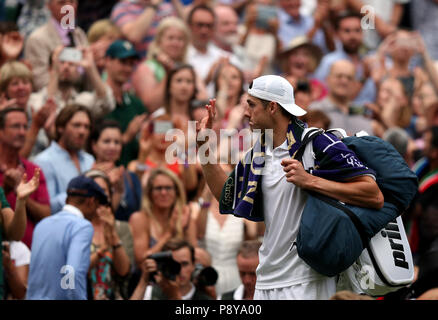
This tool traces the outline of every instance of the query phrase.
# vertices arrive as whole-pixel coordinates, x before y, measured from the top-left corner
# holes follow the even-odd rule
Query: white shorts
[[[256,289],[254,295],[254,300],[327,300],[331,298],[336,292],[336,276],[331,278],[326,278],[322,280],[318,280],[305,283],[282,288],[270,289]]]

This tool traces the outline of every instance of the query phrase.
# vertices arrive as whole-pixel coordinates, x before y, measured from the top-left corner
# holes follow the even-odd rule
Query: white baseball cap
[[[304,116],[307,112],[303,109],[295,104],[294,94],[294,90],[291,84],[284,78],[280,76],[274,75],[266,75],[254,79],[250,86],[247,93],[254,97],[265,100],[275,102],[282,106],[286,111],[295,116]]]

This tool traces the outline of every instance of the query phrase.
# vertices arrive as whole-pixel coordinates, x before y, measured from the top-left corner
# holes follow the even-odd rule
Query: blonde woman
[[[155,38],[151,43],[148,50],[148,55],[145,61],[138,66],[132,78],[135,91],[142,101],[145,106],[152,112],[161,107],[163,103],[166,79],[167,72],[172,69],[176,64],[185,62],[186,54],[190,38],[190,33],[184,21],[176,17],[167,17],[162,20],[158,26]]]
[[[164,168],[159,168],[153,170],[150,174],[144,193],[142,204],[142,210],[132,214],[129,221],[132,231],[134,247],[134,254],[136,263],[139,268],[146,257],[153,253],[160,252],[167,241],[172,238],[181,238],[190,242],[193,246],[197,246],[196,233],[196,227],[194,219],[190,219],[190,210],[186,203],[186,196],[181,180],[171,171]]]
[[[45,128],[48,119],[56,110],[56,104],[52,99],[48,99],[43,106],[36,111],[34,108],[35,106],[29,103],[33,89],[33,76],[31,70],[25,63],[17,61],[9,61],[0,68],[0,110],[8,107],[15,106],[21,108],[27,112],[31,119],[26,137],[26,142],[19,154],[23,157],[28,158],[36,142],[37,135],[41,129]]]

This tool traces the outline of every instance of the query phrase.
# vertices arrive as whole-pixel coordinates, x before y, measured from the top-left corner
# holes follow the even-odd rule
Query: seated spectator
[[[186,135],[188,134],[188,122],[190,119],[190,106],[195,99],[198,91],[196,83],[197,83],[197,78],[194,70],[192,66],[187,64],[182,64],[177,66],[169,72],[166,81],[165,86],[163,106],[164,111],[171,116],[172,121],[183,130]]]
[[[177,155],[168,154],[168,148],[175,143],[181,148],[186,142],[175,139],[175,141],[166,140],[166,131],[178,128],[176,122],[171,120],[171,115],[165,114],[146,123],[142,128],[139,155],[137,159],[129,163],[128,170],[136,173],[139,177],[142,183],[142,187],[144,188],[150,173],[153,169],[162,167],[171,170],[182,181],[184,190],[188,192],[194,190],[197,186],[197,182],[196,167],[187,163],[181,161],[183,155]],[[166,158],[171,156],[171,159]]]
[[[20,151],[24,144],[27,133],[28,123],[27,115],[23,109],[19,108],[8,108],[0,111],[0,185],[2,185],[8,202],[13,210],[17,207],[17,188],[24,175],[31,176],[33,172],[40,167],[20,156]],[[51,215],[50,204],[46,181],[44,174],[40,172],[39,179],[39,186],[33,194],[27,198],[25,205],[27,219],[25,235],[21,240],[31,249],[33,231],[36,224],[46,217]]]
[[[111,183],[112,197],[112,206],[117,220],[128,221],[131,214],[139,210],[141,205],[142,191],[140,182],[136,174],[125,170],[123,166],[117,166],[116,163],[120,157],[122,149],[122,134],[120,126],[115,120],[105,120],[97,124],[90,137],[92,150],[96,160],[93,168],[103,170],[108,177]]]
[[[352,86],[354,85],[355,69],[354,64],[346,60],[341,60],[333,63],[331,67],[330,72],[326,80],[328,86],[329,92],[327,97],[319,102],[315,102],[310,105],[309,110],[322,110],[330,119],[330,128],[344,128],[349,136],[359,131],[364,130],[369,134],[373,134],[374,130],[372,121],[364,116],[366,108],[353,105],[352,96]]]
[[[16,24],[12,22],[1,21],[0,24],[0,67],[5,63],[9,61],[13,61],[19,58],[23,48],[24,44],[24,40],[20,33],[18,32],[18,28]]]
[[[140,267],[144,259],[151,254],[162,251],[165,243],[170,239],[175,237],[189,241],[194,247],[197,245],[195,220],[191,217],[190,210],[186,203],[186,197],[184,189],[180,180],[174,173],[167,169],[160,168],[152,171],[149,177],[144,193],[144,197],[142,205],[142,210],[132,214],[129,220],[132,229],[134,244],[134,251],[137,267]]]
[[[125,277],[129,274],[130,268],[130,262],[129,258],[117,231],[116,222],[111,206],[100,206],[91,221],[94,231],[91,247],[91,252],[88,282],[89,289],[91,290],[91,297],[89,293],[89,300],[113,300],[122,298],[116,282],[117,277]],[[100,186],[107,196],[110,204],[112,201],[112,185],[108,177],[103,171],[95,170],[91,170],[83,174],[87,177],[92,179]]]
[[[50,204],[52,215],[62,209],[67,196],[66,191],[69,181],[73,178],[90,169],[94,162],[94,157],[83,150],[87,144],[92,122],[92,117],[88,108],[78,105],[70,105],[61,110],[56,119],[55,123],[56,133],[55,140],[52,141],[49,147],[39,154],[34,160],[36,164],[40,166],[46,178],[48,191],[50,196]]]
[[[330,127],[330,123],[331,123],[330,119],[323,111],[319,110],[310,110],[305,115],[301,117],[301,120],[307,123],[308,127],[314,127],[321,128],[327,131]]]
[[[116,40],[110,46],[106,52],[105,70],[107,74],[106,84],[111,88],[113,97],[116,103],[116,108],[104,117],[110,119],[117,121],[120,125],[123,133],[122,140],[123,144],[122,153],[119,162],[126,166],[132,160],[137,158],[139,146],[138,141],[136,137],[140,130],[142,123],[145,122],[147,109],[138,97],[125,89],[124,87],[132,75],[134,67],[138,60],[138,54],[130,42],[123,40]]]
[[[321,50],[315,45],[311,43],[304,36],[299,38],[296,38],[291,41],[288,46],[283,49],[280,55],[282,70],[286,79],[296,88],[298,83],[301,81],[309,81],[311,89],[311,101],[315,101],[320,100],[326,96],[327,90],[322,82],[312,76],[312,74],[316,69],[320,62],[323,55]]]
[[[100,74],[104,71],[105,65],[105,54],[108,48],[112,42],[121,38],[121,33],[118,27],[113,24],[109,19],[102,19],[94,22],[90,27],[87,33],[88,42],[89,42],[91,51],[92,51],[94,60]]]
[[[149,47],[147,58],[137,67],[132,79],[134,88],[137,95],[151,113],[163,105],[165,96],[167,77],[170,71],[184,62],[185,64],[187,49],[190,39],[190,33],[184,21],[175,17],[167,17],[161,21],[157,28],[156,35]]]
[[[409,147],[411,140],[405,129],[394,127],[385,131],[382,137],[382,139],[391,143],[394,147],[400,154],[409,166],[410,168],[413,165],[412,160],[412,153]]]
[[[124,37],[133,44],[139,53],[142,59],[146,56],[149,45],[156,35],[157,27],[161,20],[168,16],[176,16],[183,17],[182,10],[182,3],[178,0],[165,1],[159,0],[141,0],[137,1],[123,0],[115,5],[111,13],[111,19],[115,25],[119,27]]]
[[[30,259],[31,253],[28,247],[22,241],[14,241],[8,242],[4,241],[2,249],[3,261],[3,266],[5,273],[5,291],[4,295],[7,300],[20,300],[24,299],[26,295],[28,274],[29,270]]]
[[[0,70],[0,93],[4,102],[0,102],[0,110],[12,106],[20,108],[26,111],[29,116],[29,122],[30,126],[26,138],[24,145],[20,151],[20,155],[25,158],[29,157],[33,148],[34,148],[40,130],[47,126],[49,126],[51,122],[49,118],[56,110],[56,105],[52,99],[48,99],[45,104],[36,111],[29,103],[33,87],[33,78],[32,73],[26,64],[16,61],[12,61],[3,65]],[[34,150],[38,150],[37,146]]]
[[[320,0],[318,2],[313,16],[302,13],[300,10],[302,3],[308,1],[294,0],[280,0],[278,12],[279,20],[279,24],[278,35],[284,47],[292,40],[297,37],[306,35],[311,41],[326,53],[334,50],[334,41],[329,27],[325,21],[328,17],[330,5],[329,1]]]
[[[274,73],[274,61],[282,46],[278,33],[279,33],[279,19],[277,13],[277,8],[273,7],[271,1],[258,0],[250,4],[246,7],[245,22],[245,32],[241,38],[240,42],[249,61],[249,65],[253,67],[253,76]],[[270,14],[261,13],[262,7],[270,7],[274,15],[268,19],[262,20],[261,16]],[[246,68],[247,67],[239,65],[232,61],[231,62],[242,68]],[[247,80],[252,81],[253,77]]]
[[[55,49],[61,45],[65,46],[82,47],[86,47],[88,43],[86,35],[82,29],[76,26],[73,30],[60,26],[65,15],[65,11],[63,14],[62,7],[67,4],[65,0],[48,0],[47,3],[51,16],[48,20],[47,23],[33,31],[27,39],[25,43],[24,52],[25,59],[31,63],[34,80],[35,89],[40,90],[49,84],[49,65],[51,56]],[[68,4],[72,6],[75,14],[77,11],[78,0],[68,0]]]
[[[426,74],[421,67],[411,68],[411,61],[415,54],[419,53],[422,45],[422,39],[408,31],[404,30],[398,30],[386,38],[379,47],[374,58],[375,63],[371,68],[374,70],[370,71],[378,74],[376,75],[371,75],[377,84],[388,77],[392,77],[401,81],[408,97],[411,98],[417,88],[421,87],[422,84],[428,80]],[[388,68],[386,61],[387,56],[389,57],[392,65]],[[423,52],[425,52],[424,43],[423,45]]]
[[[173,259],[181,265],[181,270],[174,280],[165,278],[160,271],[157,275],[151,275],[157,271],[157,263],[153,259],[148,259],[144,262],[141,279],[131,299],[136,300],[211,300],[211,297],[196,288],[192,281],[192,275],[195,269],[195,252],[193,247],[189,242],[179,239],[170,239],[163,247],[163,251],[171,250]],[[152,276],[154,277],[157,284],[147,286],[148,282]]]
[[[90,251],[93,235],[93,227],[90,222],[94,217],[99,207],[108,205],[108,198],[99,185],[90,178],[82,176],[77,176],[70,181],[64,191],[68,194],[65,206],[58,212],[40,222],[35,229],[34,244],[32,250],[27,294],[25,299],[32,300],[87,300],[87,275],[90,263]]]
[[[217,271],[219,276],[215,288],[218,295],[224,294],[240,285],[240,281],[238,266],[236,262],[236,258],[239,248],[244,240],[252,240],[257,238],[257,223],[251,221],[238,218],[231,215],[222,215],[219,211],[219,203],[211,194],[207,186],[200,203],[200,211],[197,215],[197,235],[200,246],[206,249],[212,257],[212,267]]]
[[[365,5],[373,7],[374,19],[374,24],[375,28],[364,28],[364,45],[371,50],[376,50],[380,42],[393,32],[396,31],[399,24],[402,18],[404,9],[402,5],[410,1],[408,0],[393,0],[389,1],[369,0],[346,0],[345,3],[349,8],[357,13],[368,14],[369,12],[363,9]]]
[[[79,63],[69,61],[69,58],[63,55],[63,46],[55,48],[52,58],[52,63],[50,67],[50,73],[49,84],[38,92],[34,93],[30,96],[28,104],[34,112],[37,112],[43,107],[53,102],[56,106],[56,112],[52,112],[44,125],[46,132],[40,130],[36,139],[36,145],[32,152],[32,157],[49,146],[50,142],[53,138],[54,121],[58,113],[67,105],[74,104],[81,105],[88,108],[96,118],[100,118],[115,108],[115,103],[109,87],[102,81],[95,65],[91,51],[87,48],[82,51],[83,57]],[[81,66],[85,71],[86,79],[91,80],[94,91],[82,91],[80,86],[83,82],[83,78],[79,71]]]
[[[213,90],[211,83],[217,68],[229,58],[232,63],[236,63],[233,55],[217,47],[214,43],[214,28],[216,21],[214,10],[209,6],[205,4],[200,4],[193,7],[190,11],[187,18],[187,23],[190,29],[191,35],[191,43],[188,48],[187,57],[187,62],[193,66],[199,79],[202,80],[207,88],[207,97],[201,98],[201,100],[213,95]]]
[[[217,300],[253,300],[254,293],[255,289],[256,279],[256,270],[259,263],[258,252],[261,245],[261,242],[257,240],[250,241],[246,241],[242,242],[237,255],[237,265],[239,270],[239,274],[242,284],[235,289],[231,291],[225,293]]]
[[[95,63],[91,50],[88,48],[81,50],[82,56],[82,60],[78,62],[71,61],[69,57],[63,54],[64,46],[59,46],[54,51],[51,59],[49,83],[39,91],[31,96],[29,103],[33,107],[35,111],[39,110],[49,98],[53,98],[57,106],[58,112],[66,105],[74,103],[83,105],[89,109],[97,119],[104,116],[115,108],[115,103],[109,88],[101,79]],[[84,91],[81,87],[85,80],[89,80],[92,85],[92,91]],[[80,71],[81,67],[85,72],[83,76]]]
[[[383,80],[379,87],[376,102],[375,104],[369,104],[365,105],[373,112],[372,117],[376,120],[374,130],[375,135],[382,137],[385,131],[394,127],[399,127],[407,130],[411,122],[412,114],[412,108],[410,105],[410,100],[401,81],[395,78],[388,78]]]
[[[298,105],[302,106],[303,109],[308,110],[308,108],[312,101],[314,101],[312,98],[312,91],[311,84],[308,80],[304,80],[302,81],[298,81],[296,85],[295,86],[294,91],[295,103]]]
[[[267,71],[266,65],[267,63],[267,59],[263,59],[258,55],[253,58],[251,55],[257,54],[253,52],[247,52],[241,44],[241,36],[239,32],[239,17],[236,11],[231,4],[218,4],[214,6],[214,12],[216,16],[216,20],[214,40],[215,45],[221,49],[233,55],[236,59],[245,76],[245,82],[249,82],[253,79],[261,75]]]
[[[17,194],[17,199],[15,212],[11,209],[7,201],[2,187],[0,187],[0,206],[1,204],[0,213],[0,241],[3,245],[3,241],[19,241],[24,236],[26,227],[26,213],[25,204],[27,199],[38,187],[40,170],[36,169],[32,178],[32,179],[26,182],[27,176],[23,175],[21,182],[16,188]],[[0,252],[0,258],[2,262],[0,265],[0,300],[4,300],[3,251],[4,253],[3,246]],[[15,282],[22,288],[18,288],[22,292],[23,288],[23,284],[16,273],[13,280],[19,280]],[[9,271],[7,267],[5,271]]]
[[[350,90],[351,94],[351,99],[356,105],[361,105],[367,102],[371,102],[375,100],[376,90],[376,85],[372,79],[367,74],[366,62],[365,57],[361,50],[363,43],[363,31],[361,27],[361,15],[352,12],[344,11],[337,16],[335,26],[337,36],[340,42],[340,46],[337,50],[327,54],[322,58],[321,62],[315,72],[314,77],[323,82],[328,86],[326,80],[334,63],[340,60],[347,60],[354,64],[355,72],[355,77],[349,81],[352,82]]]
[[[214,78],[214,85],[215,89],[216,103],[218,114],[217,116],[220,122],[222,119],[221,127],[225,128],[229,127],[234,128],[239,128],[243,125],[240,123],[233,123],[228,126],[228,120],[231,112],[237,112],[242,115],[241,119],[242,121],[244,111],[241,103],[242,97],[245,92],[244,88],[245,84],[244,74],[240,68],[230,63],[226,63],[221,65],[217,70],[216,75]],[[234,110],[238,107],[239,111]]]
[[[438,126],[433,126],[424,132],[424,142],[423,157],[414,165],[413,170],[417,175],[419,179],[419,195],[413,204],[414,212],[412,228],[410,242],[413,252],[416,257],[415,264],[419,266],[419,272],[418,279],[428,275],[429,272],[436,272],[438,266],[438,262],[436,258],[438,247],[438,222],[437,217],[438,203],[436,195],[438,188]],[[414,235],[417,237],[414,242]]]
[[[27,111],[29,98],[33,89],[33,79],[31,71],[24,63],[16,61],[11,61],[2,65],[0,69],[0,92],[4,101],[2,106],[0,108],[2,109],[13,105]]]

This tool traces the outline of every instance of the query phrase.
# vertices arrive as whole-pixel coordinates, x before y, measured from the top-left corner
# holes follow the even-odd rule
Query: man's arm
[[[120,28],[123,35],[131,42],[135,44],[141,42],[146,35],[149,30],[152,23],[157,12],[156,8],[161,4],[162,0],[151,0],[151,6],[146,7],[142,13],[136,18],[122,25],[122,26],[118,25]]]
[[[27,182],[27,175],[24,173],[21,182],[16,189],[17,197],[15,209],[15,213],[9,208],[2,208],[2,212],[4,224],[4,229],[7,240],[12,240],[19,241],[23,238],[26,228],[27,219],[26,214],[26,202],[31,194],[38,188],[39,184],[40,169],[36,169],[34,175],[31,180]]]
[[[26,201],[26,207],[29,213],[35,221],[39,221],[46,217],[50,216],[51,212],[50,205],[42,204],[30,198]]]
[[[309,174],[304,169],[302,165],[298,160],[292,159],[284,159],[282,162],[283,169],[286,174],[287,181],[293,183],[299,187],[317,192],[349,204],[364,207],[376,209],[382,209],[384,202],[384,198],[377,184],[372,177],[366,176],[359,176],[351,179],[345,182],[338,182],[329,180]]]
[[[209,163],[203,164],[201,163],[202,168],[205,179],[212,193],[219,202],[220,200],[222,190],[228,177],[224,170],[223,170],[219,164],[213,164]],[[206,106],[208,112],[208,116],[202,119],[197,129],[197,140],[198,148],[205,143],[202,141],[198,141],[199,134],[202,135],[205,130],[212,129],[213,122],[216,115],[215,99],[211,99],[210,104]],[[207,156],[209,151],[204,154]]]

